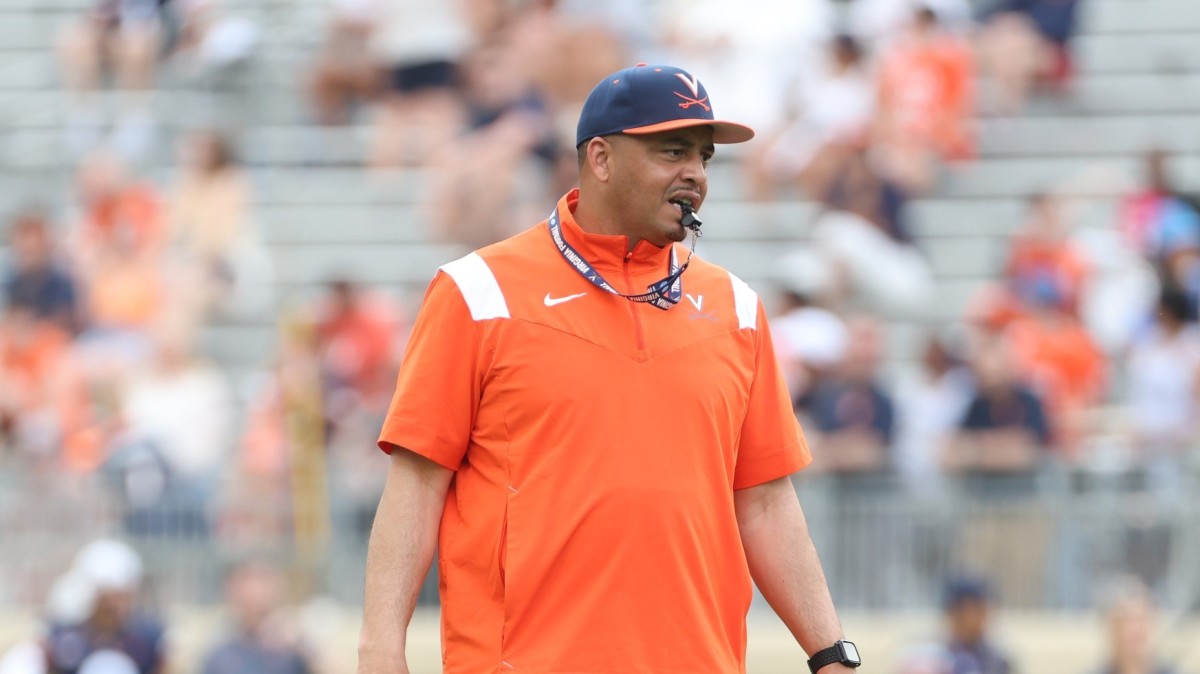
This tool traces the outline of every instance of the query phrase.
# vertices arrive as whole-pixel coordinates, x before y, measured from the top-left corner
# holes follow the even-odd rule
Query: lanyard
[[[648,286],[647,292],[634,295],[627,295],[616,290],[563,237],[557,206],[548,218],[548,226],[551,237],[563,257],[578,273],[597,287],[612,294],[625,298],[630,301],[648,303],[662,310],[668,310],[677,304],[682,298],[681,277],[690,262],[692,250],[682,266],[678,262],[675,248],[672,244],[668,273],[665,278]]]

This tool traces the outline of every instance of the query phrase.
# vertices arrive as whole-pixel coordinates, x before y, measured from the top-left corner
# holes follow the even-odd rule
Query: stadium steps
[[[980,119],[981,159],[975,164],[947,168],[934,197],[910,204],[912,226],[939,280],[936,319],[958,318],[972,293],[998,272],[1008,236],[1023,219],[1028,193],[1071,180],[1087,225],[1111,224],[1114,197],[1141,174],[1138,154],[1152,145],[1183,153],[1174,160],[1173,171],[1182,184],[1200,184],[1200,7],[1196,0],[1096,0],[1084,4],[1081,35],[1076,40],[1079,74],[1070,100],[1037,99],[1020,119]],[[325,4],[317,0],[225,3],[268,20],[254,75],[260,89],[242,151],[255,183],[256,217],[275,264],[280,304],[294,304],[315,296],[329,275],[351,270],[404,298],[420,293],[436,266],[463,253],[462,248],[434,243],[415,202],[426,184],[420,172],[396,172],[383,181],[369,181],[357,167],[370,140],[367,128],[324,130],[309,126],[297,81],[319,39]],[[90,0],[0,0],[0,207],[6,211],[29,196],[54,204],[67,185],[70,160],[59,145],[66,101],[60,91],[51,47],[56,30]],[[727,158],[713,164],[713,190],[704,214],[711,225],[700,245],[700,255],[726,264],[766,296],[772,262],[790,247],[806,240],[816,208],[798,199],[763,205],[743,202],[735,166]],[[221,321],[204,332],[203,347],[239,376],[267,363],[274,348],[275,328],[270,316]],[[204,96],[186,91],[167,72],[160,101],[173,132],[203,120]],[[889,353],[897,363],[914,357],[928,322],[891,322],[887,327]],[[173,154],[167,145],[152,166],[161,171]]]

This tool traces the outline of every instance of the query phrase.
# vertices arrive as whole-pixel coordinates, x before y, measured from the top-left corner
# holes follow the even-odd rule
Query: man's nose
[[[705,163],[701,157],[697,156],[688,161],[684,166],[681,177],[685,180],[699,187],[705,185],[707,181],[707,176]]]

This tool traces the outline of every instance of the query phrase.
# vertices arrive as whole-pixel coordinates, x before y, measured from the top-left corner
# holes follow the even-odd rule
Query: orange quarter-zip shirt
[[[733,492],[791,474],[811,462],[774,355],[761,302],[745,282],[697,257],[682,276],[683,299],[668,311],[609,294],[580,275],[559,253],[545,223],[444,266],[434,278],[417,317],[379,444],[386,452],[400,446],[455,471],[439,531],[444,672],[732,673],[745,671],[745,620],[753,592],[734,511]],[[574,189],[558,202],[564,237],[613,287],[632,295],[668,274],[670,250],[641,241],[627,254],[627,238],[586,233],[571,216],[579,193]]]

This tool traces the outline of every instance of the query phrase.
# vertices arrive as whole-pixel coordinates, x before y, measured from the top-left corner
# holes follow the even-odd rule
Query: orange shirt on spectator
[[[83,238],[90,249],[116,244],[141,252],[157,250],[165,241],[166,233],[165,211],[156,190],[149,184],[135,184],[120,189],[113,193],[88,204],[83,223]]]
[[[1016,320],[1009,328],[1007,333],[1018,369],[1042,396],[1050,416],[1056,445],[1069,457],[1073,455],[1082,432],[1082,413],[1100,401],[1106,381],[1106,358],[1083,325],[1076,319],[1062,311],[1039,308],[1032,315]]]
[[[386,298],[371,292],[356,291],[341,306],[332,301],[318,310],[316,328],[323,369],[341,385],[353,388],[368,402],[376,401],[383,405],[389,400],[395,376],[399,350],[397,342],[401,323],[397,307]]]
[[[1030,294],[1045,291],[1053,292],[1063,307],[1072,313],[1076,311],[1081,291],[1090,268],[1084,258],[1066,239],[1051,239],[1033,236],[1019,236],[1014,239],[1004,274],[1020,298],[1028,300]],[[1048,284],[1048,288],[1042,289],[1036,288],[1040,284]]]
[[[94,274],[88,280],[88,308],[92,325],[103,328],[116,328],[139,329],[148,328],[160,311],[165,291],[157,260],[148,256],[135,257],[110,254],[102,256],[96,265]]]
[[[60,328],[49,322],[37,321],[30,315],[10,315],[5,320],[0,336],[0,380],[3,384],[5,400],[15,405],[18,411],[31,411],[49,402],[49,385],[56,377],[58,369],[65,358],[71,337]]]
[[[945,159],[969,159],[975,155],[975,142],[969,131],[967,123],[972,112],[972,82],[974,67],[970,47],[960,39],[950,34],[937,34],[898,42],[883,59],[880,70],[880,110],[882,114],[884,139],[902,142],[923,142]]]
[[[14,415],[18,418],[32,418],[36,415],[51,421],[64,446],[63,459],[70,463],[65,446],[81,424],[86,408],[80,374],[73,366],[70,334],[54,323],[36,320],[27,313],[11,310],[0,325],[0,419]]]

